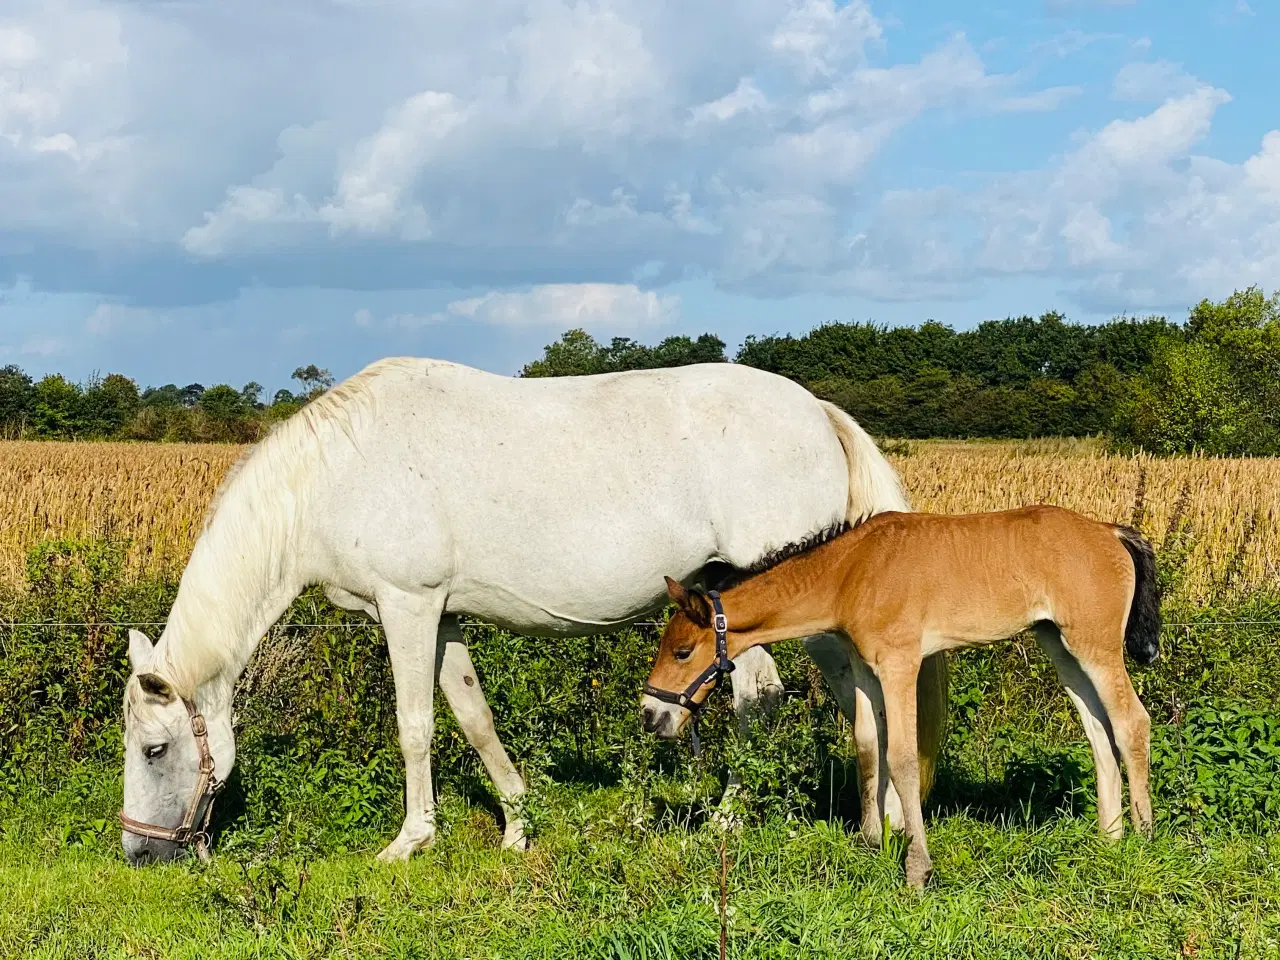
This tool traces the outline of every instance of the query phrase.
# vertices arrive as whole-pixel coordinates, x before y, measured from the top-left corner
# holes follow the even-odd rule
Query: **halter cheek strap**
[[[693,698],[704,686],[718,682],[721,677],[732,673],[735,668],[727,653],[727,619],[723,611],[720,595],[717,591],[707,591],[706,596],[712,604],[714,612],[712,623],[716,640],[716,658],[680,693],[664,690],[645,683],[644,693],[662,701],[674,704],[690,711],[693,723],[691,734],[693,752],[696,757],[700,755],[699,721],[709,702],[710,693],[699,702]]]
[[[214,761],[208,745],[207,723],[191,699],[183,698],[183,703],[188,713],[199,756],[199,776],[187,805],[182,823],[177,828],[169,828],[132,819],[121,810],[117,816],[124,831],[135,835],[174,842],[183,846],[194,845],[200,860],[210,859],[208,827],[216,797],[226,783],[217,779],[214,773]]]

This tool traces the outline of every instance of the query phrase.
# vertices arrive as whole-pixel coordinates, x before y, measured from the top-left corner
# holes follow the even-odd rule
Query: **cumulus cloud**
[[[861,258],[850,282],[869,288],[882,283],[885,296],[917,284],[962,295],[984,276],[1049,275],[1060,277],[1079,303],[1099,312],[1122,310],[1133,304],[1177,309],[1212,291],[1224,291],[1254,283],[1274,283],[1280,264],[1280,131],[1268,132],[1256,153],[1237,166],[1197,155],[1194,150],[1207,136],[1217,109],[1231,99],[1223,90],[1204,85],[1184,95],[1171,97],[1142,117],[1111,122],[1089,135],[1055,163],[1041,170],[999,176],[980,189],[903,191],[884,197],[868,231],[854,245]]]
[[[575,327],[590,329],[631,329],[664,325],[678,319],[681,304],[677,296],[642,290],[631,284],[583,283],[539,285],[523,292],[495,291],[477,297],[452,301],[436,319],[463,318],[503,326],[533,326],[561,329]]]
[[[1194,91],[1202,84],[1176,64],[1162,60],[1153,62],[1136,62],[1125,65],[1114,78],[1113,95],[1118,100],[1141,102],[1159,102],[1168,97],[1185,95]]]
[[[680,308],[652,290],[679,278],[707,278],[720,289],[772,297],[804,292],[895,298],[972,295],[991,276],[1051,276],[1107,309],[1151,289],[1173,299],[1193,279],[1262,276],[1275,253],[1280,145],[1272,134],[1245,164],[1222,163],[1197,154],[1229,94],[1164,61],[1130,63],[1113,78],[1114,103],[1076,139],[1045,140],[1040,163],[1018,172],[963,171],[950,164],[939,130],[1009,113],[1050,113],[1077,99],[1087,78],[1065,75],[1078,61],[1053,63],[1056,86],[1036,83],[1037,65],[1104,38],[1070,30],[1022,53],[1029,65],[996,72],[962,32],[904,54],[869,0],[496,0],[480,7],[433,1],[323,4],[226,0],[163,5],[82,0],[11,0],[0,20],[0,280],[20,272],[123,303],[159,289],[174,303],[208,302],[247,286],[328,286],[363,291],[432,287],[494,291],[435,311],[390,315],[342,306],[343,327],[414,326],[446,320],[522,324],[575,316],[640,324],[666,323]],[[895,189],[896,164],[905,159],[920,177],[942,173],[946,188]],[[885,158],[906,133],[915,147]]]

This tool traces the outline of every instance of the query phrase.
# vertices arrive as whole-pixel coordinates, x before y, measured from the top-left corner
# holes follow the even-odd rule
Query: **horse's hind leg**
[[[1098,814],[1100,830],[1107,839],[1119,839],[1123,833],[1122,808],[1122,785],[1116,747],[1109,714],[1092,681],[1064,642],[1060,631],[1053,623],[1043,622],[1033,628],[1039,644],[1049,657],[1079,715],[1092,750],[1098,789]]]
[[[503,848],[527,849],[524,826],[518,803],[525,790],[524,781],[512,763],[495,730],[492,714],[462,635],[458,619],[452,615],[441,619],[437,652],[437,673],[441,688],[466,738],[479,754],[497,791],[505,820]]]

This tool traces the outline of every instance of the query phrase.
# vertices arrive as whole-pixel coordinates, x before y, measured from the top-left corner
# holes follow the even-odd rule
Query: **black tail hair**
[[[1157,581],[1156,559],[1151,543],[1132,527],[1117,526],[1116,533],[1130,555],[1135,570],[1135,587],[1125,631],[1126,650],[1136,663],[1143,665],[1154,663],[1159,653],[1159,638],[1162,626],[1160,590]]]

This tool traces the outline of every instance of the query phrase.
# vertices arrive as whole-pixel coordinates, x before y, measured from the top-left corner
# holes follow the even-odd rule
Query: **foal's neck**
[[[731,657],[749,647],[828,632],[837,628],[836,611],[840,587],[844,580],[846,564],[841,562],[858,533],[855,529],[807,552],[791,558],[722,593],[722,601],[729,624],[729,651]]]

